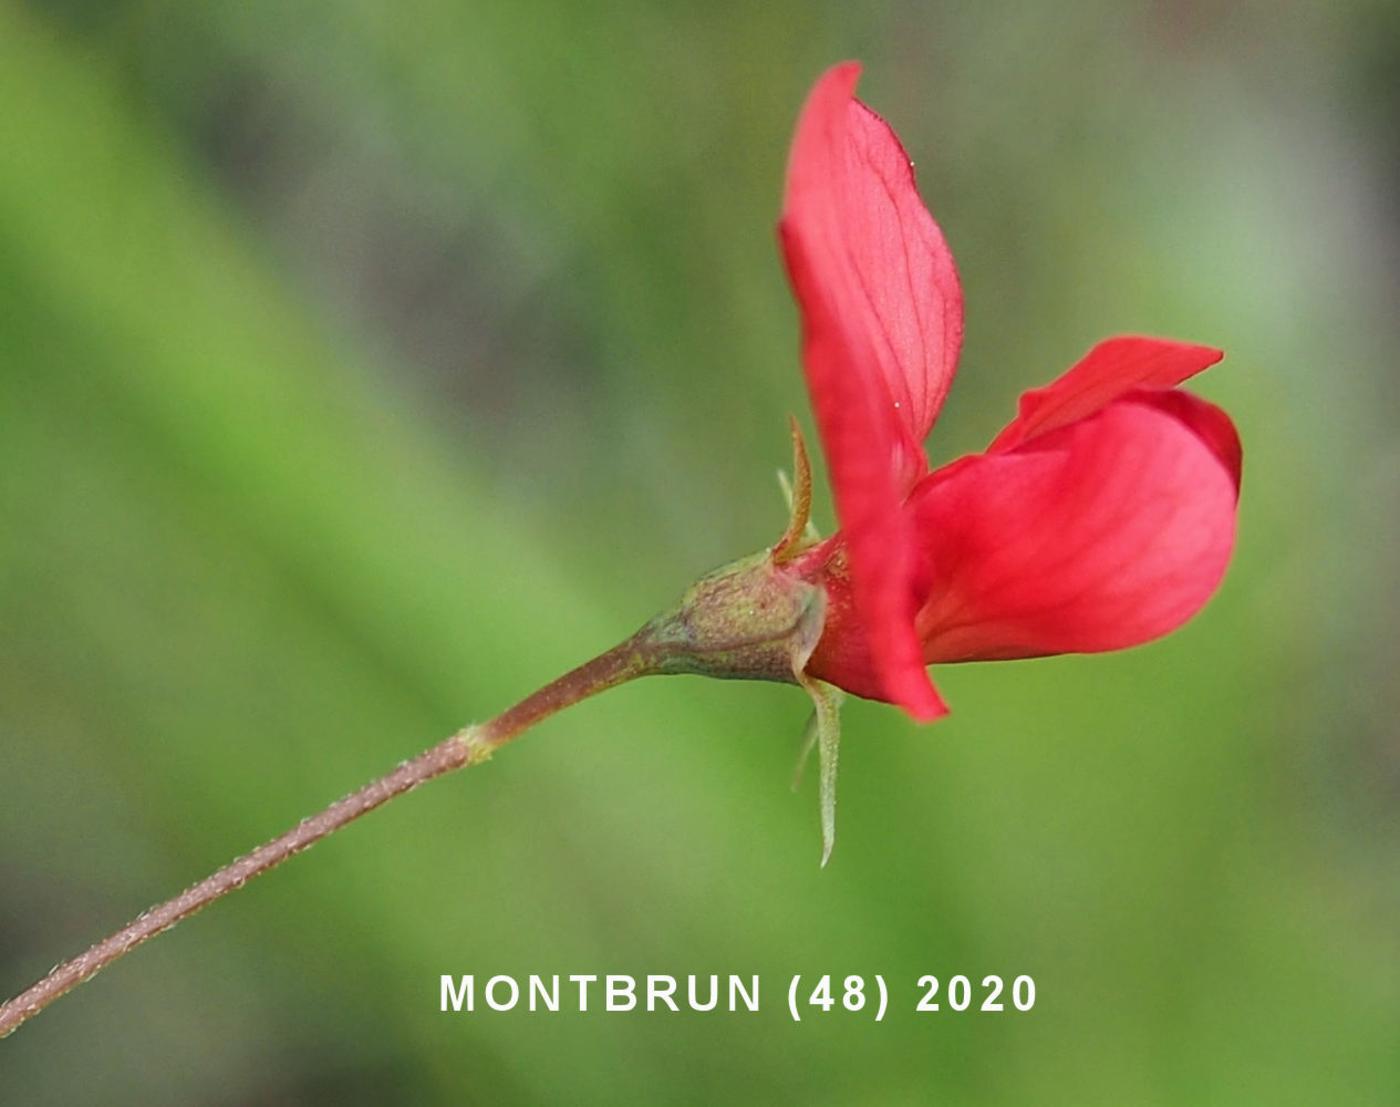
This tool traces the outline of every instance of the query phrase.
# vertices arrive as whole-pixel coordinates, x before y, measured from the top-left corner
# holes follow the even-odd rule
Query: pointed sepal
[[[779,477],[790,514],[786,530],[771,550],[772,561],[777,566],[793,559],[819,538],[810,517],[812,498],[812,480],[810,462],[801,428],[796,418],[790,415],[790,426],[793,448],[793,477],[791,485],[780,470]]]
[[[814,710],[809,729],[811,736],[807,741],[808,754],[814,741],[819,761],[819,798],[822,845],[821,864],[824,868],[829,861],[834,847],[835,831],[836,788],[839,756],[840,730],[839,709],[843,698],[839,689],[803,674],[798,674],[798,681],[812,698]]]
[[[797,632],[790,640],[792,672],[794,680],[807,691],[813,702],[813,713],[805,731],[797,772],[799,780],[802,768],[814,745],[817,750],[820,774],[819,790],[822,845],[821,866],[826,867],[834,847],[836,790],[840,734],[839,709],[844,697],[839,689],[809,675],[804,671],[824,629],[824,603],[800,623]]]

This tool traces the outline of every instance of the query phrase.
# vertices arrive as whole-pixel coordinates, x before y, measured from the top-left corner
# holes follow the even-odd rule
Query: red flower
[[[848,62],[825,73],[802,110],[791,155],[780,237],[803,322],[803,360],[842,531],[831,539],[781,558],[783,569],[825,590],[825,623],[805,674],[862,696],[899,703],[918,719],[934,719],[948,710],[926,674],[929,663],[1113,650],[1146,642],[1178,627],[1202,607],[1222,579],[1233,545],[1242,450],[1227,414],[1174,386],[1221,359],[1220,350],[1143,337],[1109,338],[1052,384],[1023,395],[1018,414],[985,451],[930,472],[922,447],[952,383],[963,332],[962,295],[949,248],[918,195],[910,162],[892,129],[853,96],[860,66]]]

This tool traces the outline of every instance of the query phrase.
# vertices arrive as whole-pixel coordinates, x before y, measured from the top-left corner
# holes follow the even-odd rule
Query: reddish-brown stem
[[[0,1038],[4,1038],[44,1008],[132,950],[367,813],[427,781],[486,759],[494,750],[543,719],[587,697],[654,670],[659,657],[655,648],[640,634],[550,683],[491,721],[465,729],[305,820],[289,831],[242,856],[175,897],[144,912],[125,927],[59,966],[32,987],[0,1006]]]

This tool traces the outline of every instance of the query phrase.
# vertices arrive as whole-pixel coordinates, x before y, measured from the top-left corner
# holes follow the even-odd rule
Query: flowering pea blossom
[[[910,161],[890,127],[853,96],[860,66],[848,62],[822,76],[802,111],[790,160],[780,237],[803,321],[803,362],[840,519],[841,533],[791,559],[788,568],[826,592],[825,626],[805,672],[847,691],[899,704],[917,719],[933,720],[947,711],[924,666],[939,662],[1007,659],[1124,648],[1152,640],[1178,627],[1202,607],[1223,577],[1234,539],[1242,448],[1226,413],[1175,386],[1223,357],[1218,349],[1142,337],[1104,340],[1055,382],[1023,395],[1017,415],[982,452],[930,472],[921,444],[933,426],[953,381],[963,334],[962,292],[942,233],[918,197]]]
[[[853,96],[860,66],[846,62],[821,76],[801,112],[789,162],[779,238],[802,320],[802,361],[833,489],[839,532],[822,541],[809,525],[811,487],[805,447],[794,422],[795,477],[789,526],[775,546],[709,574],[692,587],[676,610],[651,622],[640,637],[661,659],[652,671],[796,682],[808,691],[816,706],[805,749],[819,751],[824,858],[833,844],[839,693],[896,703],[917,720],[932,721],[949,710],[928,676],[929,664],[1108,651],[1145,643],[1178,628],[1204,605],[1223,577],[1233,547],[1242,455],[1236,430],[1223,410],[1176,387],[1224,356],[1210,347],[1139,336],[1104,339],[1054,382],[1023,394],[1016,414],[984,451],[931,471],[923,447],[952,385],[963,336],[963,295],[947,241],[917,194],[911,162],[890,126]]]

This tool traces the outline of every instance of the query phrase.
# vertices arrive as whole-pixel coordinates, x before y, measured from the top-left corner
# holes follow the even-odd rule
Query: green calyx
[[[643,631],[644,639],[658,651],[657,672],[694,674],[726,679],[752,679],[794,683],[821,635],[825,611],[825,594],[821,589],[784,572],[773,561],[770,551],[766,550],[708,573],[691,586],[674,609],[653,619]]]
[[[826,593],[786,568],[819,540],[810,521],[812,487],[810,463],[799,424],[790,418],[793,453],[793,483],[779,473],[789,508],[789,523],[772,548],[717,569],[694,583],[674,610],[655,618],[640,635],[657,652],[656,672],[687,673],[730,679],[754,679],[806,684],[805,667],[823,631]]]

